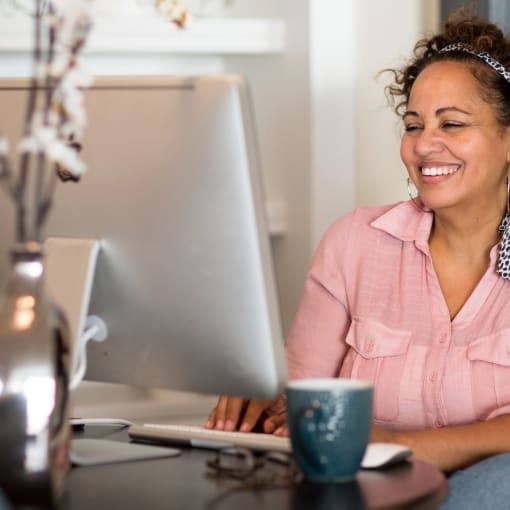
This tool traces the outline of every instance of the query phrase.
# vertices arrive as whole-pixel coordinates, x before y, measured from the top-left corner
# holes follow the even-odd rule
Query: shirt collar
[[[434,213],[420,210],[411,200],[398,203],[382,214],[371,223],[371,226],[387,233],[396,238],[406,242],[415,242],[416,246],[422,250],[428,253],[428,240],[430,236]]]

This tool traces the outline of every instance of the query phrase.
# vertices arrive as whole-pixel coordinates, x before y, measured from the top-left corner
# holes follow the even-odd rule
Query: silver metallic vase
[[[46,293],[44,282],[43,250],[40,244],[32,242],[17,245],[12,252],[12,270],[0,295],[0,486],[12,502],[40,506],[52,506],[60,494],[69,465],[70,431],[67,418],[69,397],[69,334],[65,318]]]

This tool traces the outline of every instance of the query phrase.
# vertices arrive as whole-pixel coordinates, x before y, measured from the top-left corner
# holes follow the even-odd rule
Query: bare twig
[[[10,162],[6,155],[0,155],[0,183],[6,190],[9,196],[15,201],[16,199],[16,191],[13,186],[12,179],[12,171],[10,167]]]
[[[38,77],[41,55],[41,0],[36,0],[36,6],[34,18],[35,41],[33,54],[34,66],[34,74],[31,80],[31,84],[25,117],[25,135],[29,135],[31,127],[31,121],[37,105]],[[16,204],[18,208],[17,229],[17,234],[18,240],[22,242],[28,240],[26,228],[26,197],[30,159],[30,153],[26,151],[21,155],[19,179],[16,189]]]
[[[34,223],[35,230],[34,235],[37,240],[40,240],[43,223],[49,209],[50,202],[45,198],[44,185],[45,180],[46,160],[45,155],[40,154],[38,160],[37,176],[34,201],[36,217]],[[55,80],[49,70],[53,62],[56,37],[54,24],[50,24],[48,36],[48,43],[46,60],[45,87],[45,95],[43,119],[43,125],[50,126],[49,117],[53,101],[53,97],[55,88]],[[50,3],[48,10],[50,16],[56,15]]]

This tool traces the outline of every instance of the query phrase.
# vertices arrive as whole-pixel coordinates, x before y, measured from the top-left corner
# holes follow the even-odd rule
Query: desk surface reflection
[[[266,490],[259,489],[235,490],[236,484],[225,481],[209,479],[206,475],[206,463],[215,453],[205,450],[183,448],[180,457],[73,468],[69,476],[65,493],[58,510],[113,510],[117,509],[128,510],[171,510],[175,509],[192,510],[254,510],[267,509],[290,510],[336,510],[340,509],[359,510],[402,508],[422,509],[434,509],[447,493],[447,482],[442,473],[435,468],[419,461],[412,460],[384,470],[360,472],[354,482],[339,484],[322,484],[302,483],[291,488]],[[105,427],[88,427],[86,431],[77,433],[74,437],[99,437],[123,441],[127,441],[127,431]]]

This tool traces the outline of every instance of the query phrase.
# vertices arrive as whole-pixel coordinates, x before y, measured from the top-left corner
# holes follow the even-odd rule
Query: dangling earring
[[[510,280],[510,203],[510,182],[508,176],[506,182],[507,196],[506,213],[498,229],[501,236],[500,248],[498,262],[497,273],[503,278]]]
[[[418,210],[422,211],[426,211],[428,212],[423,206],[423,205],[420,200],[419,202],[417,199],[419,196],[413,182],[409,176],[407,178],[407,188],[408,194],[413,204]],[[413,195],[412,189],[413,187],[417,195],[413,196]]]

